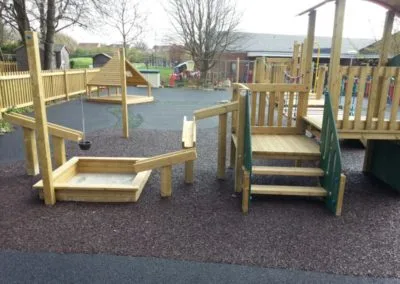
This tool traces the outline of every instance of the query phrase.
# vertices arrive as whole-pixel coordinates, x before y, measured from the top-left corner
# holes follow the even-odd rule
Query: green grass
[[[90,57],[76,57],[78,58],[74,58],[70,59],[70,62],[71,68],[75,69],[82,68],[89,68],[89,66],[93,64],[93,59]]]

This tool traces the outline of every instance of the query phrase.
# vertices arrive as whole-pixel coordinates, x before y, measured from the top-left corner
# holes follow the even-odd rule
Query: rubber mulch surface
[[[233,195],[232,169],[227,171],[227,179],[221,182],[216,179],[216,163],[217,129],[198,130],[198,159],[195,165],[195,185],[185,185],[183,181],[183,166],[176,166],[173,170],[173,197],[161,200],[159,192],[160,187],[158,170],[153,172],[138,203],[126,204],[100,204],[59,202],[53,207],[44,206],[31,186],[39,177],[32,178],[25,175],[23,161],[0,167],[0,248],[28,251],[45,251],[67,253],[101,253],[136,256],[149,256],[166,258],[298,269],[367,276],[400,277],[400,195],[383,184],[360,173],[364,150],[343,145],[344,166],[347,177],[347,183],[342,217],[334,217],[319,200],[299,198],[265,198],[252,200],[249,216],[243,216],[240,210],[240,198]],[[89,152],[80,153],[76,144],[67,144],[67,152],[72,155],[115,156],[149,156],[180,149],[180,132],[167,132],[136,129],[131,132],[132,139],[126,140],[121,137],[121,130],[104,130],[94,133],[89,137],[95,143]],[[289,180],[272,179],[272,182],[281,183]],[[300,184],[310,182],[299,179]]]

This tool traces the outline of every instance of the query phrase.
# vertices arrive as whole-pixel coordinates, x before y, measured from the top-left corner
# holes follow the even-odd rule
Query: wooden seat
[[[314,140],[302,135],[252,135],[252,150],[254,158],[263,158],[286,159],[295,159],[310,160],[319,159],[320,155],[320,151],[319,146]]]

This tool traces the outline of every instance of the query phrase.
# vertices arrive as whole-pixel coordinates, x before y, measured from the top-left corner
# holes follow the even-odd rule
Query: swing
[[[80,96],[81,104],[81,110],[82,126],[83,138],[78,143],[79,147],[82,151],[86,151],[90,149],[92,144],[92,142],[88,140],[84,139],[86,138],[85,131],[85,121],[84,112],[82,95]]]

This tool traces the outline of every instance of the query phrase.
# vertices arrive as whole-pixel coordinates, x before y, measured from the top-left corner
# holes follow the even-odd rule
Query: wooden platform
[[[87,101],[91,102],[104,103],[117,104],[121,104],[121,100],[122,100],[121,96],[115,95],[110,96],[94,97],[87,98]],[[151,96],[150,96],[128,95],[127,98],[127,103],[128,105],[135,104],[139,104],[153,102],[155,97]]]

